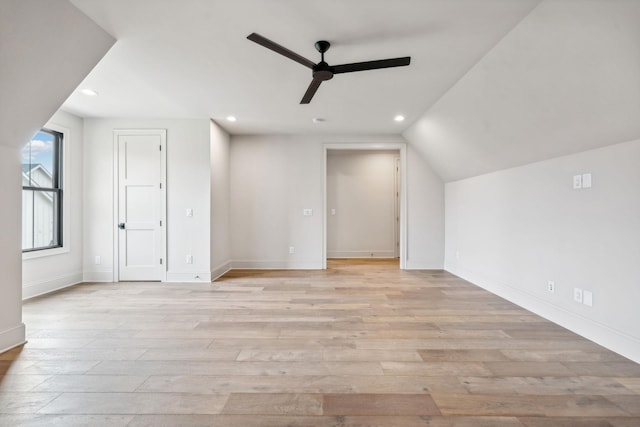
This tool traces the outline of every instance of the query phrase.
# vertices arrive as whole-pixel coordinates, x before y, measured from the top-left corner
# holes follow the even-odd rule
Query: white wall
[[[407,269],[443,269],[444,257],[444,245],[445,239],[444,234],[445,214],[444,183],[434,172],[425,157],[412,143],[407,143],[407,188],[408,198],[407,202],[408,226],[408,232]]]
[[[21,169],[20,164],[21,152],[18,146],[7,146],[0,143],[0,196],[3,200],[0,210],[0,222],[3,226],[0,235],[0,269],[2,276],[0,283],[0,352],[22,343],[25,338],[25,329],[22,322],[21,235]]]
[[[640,140],[611,146],[467,179],[446,184],[446,269],[580,334],[637,361],[640,361],[640,324],[637,313],[637,303],[640,299],[640,176]],[[589,189],[572,190],[572,175],[592,173],[593,187]],[[576,287],[593,292],[593,308],[574,302],[572,290]],[[547,291],[547,281],[555,281],[555,294]]]
[[[353,143],[404,142],[401,136],[361,136],[272,135],[268,136],[233,136],[231,140],[231,211],[232,257],[234,267],[265,268],[322,268],[323,223],[322,219],[323,199],[323,175],[324,155],[323,144]],[[408,150],[407,170],[408,228],[408,249],[407,268],[443,268],[443,184],[413,150]],[[302,213],[305,208],[313,209],[313,215],[304,217]],[[423,207],[421,211],[411,212],[412,205]],[[290,245],[296,249],[294,255],[288,252]]]
[[[212,280],[219,277],[231,268],[231,248],[230,217],[230,136],[218,125],[212,120],[210,126],[210,169],[211,189],[210,204],[211,222],[210,253],[211,259],[210,263]]]
[[[0,123],[0,198],[3,202],[0,212],[0,220],[3,225],[0,241],[0,270],[3,276],[0,285],[0,352],[24,342],[25,332],[21,317],[22,284],[21,235],[21,220],[20,149],[45,123],[55,112],[69,94],[112,45],[114,40],[99,27],[65,0],[12,0],[0,2],[0,39],[2,43],[0,50]],[[57,22],[56,31],[51,31],[50,22]]]
[[[114,192],[113,159],[114,154],[113,129],[167,129],[167,225],[168,281],[210,281],[210,275],[210,187],[211,183],[209,154],[210,146],[210,120],[168,120],[86,119],[84,131],[84,255],[83,268],[85,281],[111,281],[113,277],[113,234],[116,228],[116,222],[113,216],[113,196]],[[95,256],[101,256],[102,265],[94,265]],[[186,258],[189,254],[193,256],[193,264],[186,264]],[[186,217],[186,209],[193,209],[193,217]]]
[[[231,144],[231,233],[233,237],[231,245],[234,267],[261,268],[322,268],[322,217],[320,213],[322,206],[322,146],[319,141],[298,136],[273,135],[269,136],[233,136]],[[302,215],[304,208],[313,209],[315,215],[306,217]],[[295,254],[289,254],[289,246],[295,247]]]
[[[398,151],[336,150],[328,150],[327,159],[327,258],[338,258],[379,257],[388,258],[395,257],[396,247],[395,180],[396,159],[400,157]]]
[[[77,283],[82,281],[82,196],[83,192],[82,167],[82,150],[83,123],[82,119],[59,110],[44,127],[65,132],[63,144],[64,163],[63,168],[64,177],[63,188],[63,248],[23,254],[22,270],[23,298],[28,298]]]

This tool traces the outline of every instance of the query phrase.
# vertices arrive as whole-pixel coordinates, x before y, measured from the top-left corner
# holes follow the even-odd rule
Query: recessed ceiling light
[[[394,117],[394,121],[399,122],[401,122],[405,120],[405,117],[402,115],[397,115]]]
[[[88,96],[97,96],[98,94],[99,93],[94,90],[86,88],[81,90],[82,93]]]
[[[318,123],[322,123],[326,121],[326,119],[318,117],[312,119],[312,122],[317,124]]]
[[[236,122],[237,120],[235,116],[231,116],[231,115],[226,117],[226,120],[230,122]]]

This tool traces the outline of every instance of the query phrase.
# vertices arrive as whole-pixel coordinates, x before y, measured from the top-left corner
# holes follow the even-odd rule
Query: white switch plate
[[[101,256],[95,256],[95,260],[94,261],[95,265],[100,265],[101,263]]]
[[[331,215],[336,215],[336,209],[331,209]]]
[[[573,178],[573,189],[581,189],[582,187],[582,175],[574,175]]]
[[[189,217],[193,217],[193,209],[189,208],[187,209],[186,210],[186,216]]]
[[[593,306],[593,293],[590,291],[584,290],[583,293],[583,304],[588,306],[591,307]]]
[[[550,293],[554,293],[555,291],[555,285],[554,281],[548,281],[548,290]]]
[[[186,255],[186,262],[187,264],[191,264],[193,263],[193,259],[192,255]]]
[[[584,302],[583,301],[583,290],[579,288],[574,288],[574,301],[580,303]]]
[[[591,173],[584,173],[586,174],[582,174],[582,180],[581,178],[582,184],[582,188],[591,188],[592,184],[592,180]]]
[[[289,248],[289,252],[290,254],[294,254],[295,252],[295,247],[291,246]]]
[[[303,215],[306,216],[312,216],[313,214],[313,210],[311,209],[303,209]]]

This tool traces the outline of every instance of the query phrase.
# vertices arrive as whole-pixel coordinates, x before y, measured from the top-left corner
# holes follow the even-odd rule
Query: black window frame
[[[39,131],[53,136],[53,150],[54,150],[52,170],[52,188],[33,186],[22,186],[23,191],[31,191],[35,196],[35,192],[54,193],[56,202],[54,213],[54,236],[56,243],[52,245],[35,247],[35,229],[31,233],[32,238],[31,247],[26,249],[22,249],[22,253],[26,253],[59,248],[63,247],[63,178],[62,172],[63,166],[63,151],[64,133],[47,128],[43,128]],[[35,228],[35,206],[32,202],[32,209],[31,213],[32,217],[31,226]]]

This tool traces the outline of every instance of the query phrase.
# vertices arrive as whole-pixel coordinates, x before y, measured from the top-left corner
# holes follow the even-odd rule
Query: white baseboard
[[[447,271],[536,314],[588,339],[640,364],[640,339],[617,329],[572,312],[514,287],[504,284],[492,282],[475,273],[458,268]]]
[[[85,282],[113,282],[113,271],[107,271],[91,272],[84,271],[82,281]]]
[[[327,258],[395,258],[395,251],[376,251],[372,250],[370,251],[327,251]]]
[[[26,341],[25,327],[24,323],[20,323],[20,324],[14,327],[0,332],[0,353],[2,353],[19,346],[25,343]]]
[[[185,272],[187,273],[179,272],[174,272],[168,271],[166,277],[166,282],[172,283],[189,282],[211,282],[211,272]]]
[[[232,269],[263,269],[267,270],[280,269],[303,270],[322,270],[322,264],[320,261],[316,262],[306,261],[280,261],[276,260],[272,261],[244,260],[237,260],[232,262]]]
[[[409,259],[406,261],[405,270],[443,270],[444,267],[442,263],[435,263],[417,260],[418,261]]]
[[[80,271],[75,273],[55,278],[49,278],[49,279],[37,282],[23,284],[23,300],[31,298],[45,294],[71,286],[83,282],[83,275]]]
[[[211,274],[212,281],[216,280],[228,272],[232,269],[232,261],[228,261],[212,269]]]

